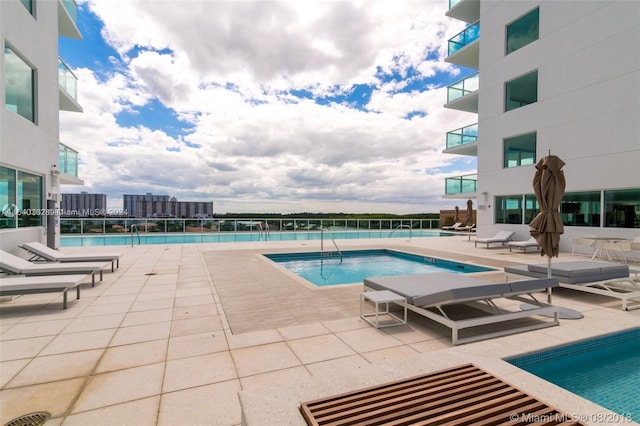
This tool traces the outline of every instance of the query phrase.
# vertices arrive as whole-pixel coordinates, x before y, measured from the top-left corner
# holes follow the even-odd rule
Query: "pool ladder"
[[[327,232],[336,250],[340,257],[340,263],[342,263],[343,257],[343,255],[341,251],[337,245],[333,236],[328,228],[322,228],[321,231],[321,254],[324,255],[324,233]]]
[[[134,230],[138,240],[138,245],[140,245],[141,244],[140,237],[137,225],[136,224],[132,224],[131,226],[130,224],[131,240],[131,247],[135,246],[134,245]]]
[[[410,225],[399,225],[393,229],[388,235],[388,239],[389,238],[399,229],[408,228],[409,230],[409,239],[411,239],[412,226]]]

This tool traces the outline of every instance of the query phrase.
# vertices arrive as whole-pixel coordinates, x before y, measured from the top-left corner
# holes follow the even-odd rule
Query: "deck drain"
[[[157,275],[156,274],[158,273],[152,272],[144,274],[147,276]]]
[[[51,415],[46,412],[36,412],[28,414],[16,418],[8,422],[3,426],[39,426],[44,424],[50,419]]]

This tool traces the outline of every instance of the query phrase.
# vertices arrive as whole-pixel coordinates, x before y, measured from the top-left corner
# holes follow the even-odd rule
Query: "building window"
[[[504,139],[503,143],[504,155],[503,167],[506,168],[535,164],[536,150],[536,132],[531,133]]]
[[[604,191],[604,206],[605,218],[604,227],[633,228],[640,228],[640,188],[634,189]]]
[[[2,214],[0,217],[0,228],[8,228],[42,226],[43,222],[42,210],[43,204],[43,192],[42,177],[33,174],[4,167],[0,167],[0,204],[2,207]]]
[[[43,226],[41,211],[43,206],[42,187],[42,177],[25,172],[18,171],[17,191],[18,209],[22,212],[18,217],[18,227]]]
[[[539,38],[539,8],[537,8],[521,17],[506,27],[506,54],[511,53],[531,43]]]
[[[16,201],[16,175],[15,170],[0,166],[0,205],[2,209],[2,213],[0,217],[0,228],[16,228],[16,208],[17,210]]]
[[[5,76],[5,106],[10,110],[35,123],[34,109],[34,80],[35,73],[33,69],[27,64],[9,47],[5,45],[5,62],[4,66]]]
[[[497,196],[495,204],[496,207],[495,212],[495,224],[522,224],[523,222],[522,216],[523,212],[523,195],[517,195],[515,196]]]
[[[525,224],[530,224],[537,215],[539,211],[539,207],[537,199],[534,194],[526,194],[525,197]]]
[[[505,84],[505,111],[508,111],[519,108],[526,105],[537,102],[538,80],[538,73],[537,70],[513,80]]]
[[[588,192],[565,193],[561,202],[560,211],[563,224],[569,226],[577,226],[600,227],[600,212],[601,208],[600,195],[600,191],[590,191]]]
[[[29,12],[29,13],[33,15],[33,1],[31,0],[20,0],[21,2]]]

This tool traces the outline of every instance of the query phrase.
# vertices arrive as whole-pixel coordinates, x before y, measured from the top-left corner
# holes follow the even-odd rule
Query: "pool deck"
[[[68,309],[61,310],[61,294],[28,295],[0,302],[0,424],[31,412],[44,411],[53,415],[46,425],[198,425],[305,425],[297,409],[300,402],[361,387],[471,362],[565,412],[579,414],[585,424],[615,424],[591,416],[603,409],[504,362],[502,358],[639,326],[640,310],[622,312],[619,300],[558,288],[554,293],[554,304],[583,312],[581,320],[561,320],[560,326],[452,347],[449,329],[410,312],[408,325],[377,330],[359,318],[359,296],[363,284],[316,288],[281,267],[272,266],[260,253],[320,250],[320,241],[281,241],[273,242],[124,246],[119,268],[94,286],[84,285],[79,301],[70,295]],[[545,262],[538,253],[510,253],[508,248],[474,248],[473,240],[464,235],[456,237],[336,241],[342,250],[388,248],[501,268],[506,265]],[[505,274],[500,271],[474,275],[489,282],[504,282]],[[554,262],[588,257],[562,253]],[[114,247],[96,247],[91,250],[113,251]],[[79,252],[83,248],[66,248],[65,252]]]

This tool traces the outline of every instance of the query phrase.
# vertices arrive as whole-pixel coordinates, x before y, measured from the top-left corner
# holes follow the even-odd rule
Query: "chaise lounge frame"
[[[55,276],[12,277],[4,277],[0,278],[0,296],[9,296],[55,292],[63,292],[63,301],[62,308],[67,309],[67,291],[74,288],[76,289],[76,299],[80,299],[80,285],[89,275],[57,275]]]
[[[501,231],[492,237],[482,238],[476,238],[475,242],[475,246],[477,249],[478,243],[486,244],[486,248],[489,248],[491,244],[496,244],[500,243],[502,247],[503,246],[510,241],[513,236],[516,233],[512,231]]]
[[[60,262],[60,263],[75,262],[111,262],[111,273],[115,270],[114,266],[119,268],[119,259],[121,255],[120,253],[96,253],[70,254],[62,253],[38,242],[31,242],[19,245],[19,247],[27,251],[32,257],[28,260],[33,261]]]
[[[365,291],[389,290],[406,298],[406,302],[395,302],[400,306],[445,326],[451,329],[452,344],[455,345],[497,337],[559,325],[559,307],[538,301],[532,293],[559,286],[556,278],[539,279],[508,283],[492,284],[459,274],[443,273],[431,273],[399,276],[368,278],[364,280]],[[539,322],[492,332],[485,332],[474,336],[460,337],[460,331],[492,324],[505,323],[519,319],[539,316],[551,317],[551,321],[543,320]],[[445,310],[450,306],[461,304],[471,305],[480,309],[483,315],[462,319],[454,319]],[[500,298],[505,298],[533,305],[534,309],[511,312],[499,308],[493,300]],[[429,284],[435,282],[441,283],[440,288],[431,294],[436,296],[433,303],[424,303],[413,304],[414,300],[429,299]],[[414,285],[421,282],[425,290],[419,295],[403,284]],[[451,282],[451,289],[440,290]]]
[[[552,275],[559,280],[559,287],[589,293],[615,298],[621,300],[621,309],[627,311],[640,308],[640,272],[635,272],[634,276],[630,275],[628,266],[624,265],[605,262],[583,261],[576,261],[572,262],[562,262],[552,265]],[[544,264],[524,265],[505,267],[504,271],[508,274],[533,277],[541,277],[546,276],[548,272],[543,272]],[[632,302],[635,298],[638,302]]]

